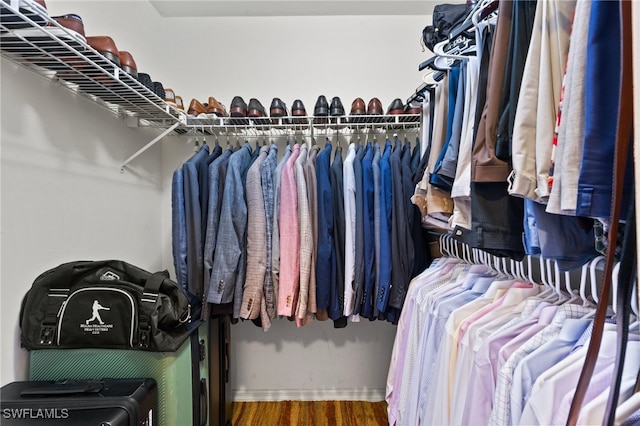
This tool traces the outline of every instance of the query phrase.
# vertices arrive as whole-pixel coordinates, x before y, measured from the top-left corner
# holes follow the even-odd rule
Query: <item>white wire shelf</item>
[[[266,117],[262,118],[248,117],[219,117],[211,115],[198,117],[188,116],[183,121],[182,129],[208,134],[243,134],[247,132],[269,135],[279,135],[297,133],[306,133],[310,134],[321,133],[339,132],[344,133],[369,131],[376,132],[383,132],[387,130],[394,130],[398,131],[415,129],[419,127],[421,123],[420,114],[403,114],[401,115],[366,115],[322,117],[316,116],[310,116]]]
[[[0,14],[0,48],[2,56],[49,79],[56,81],[69,90],[89,98],[120,117],[137,117],[141,126],[167,127],[176,122],[184,113],[168,104],[136,79],[122,70],[89,45],[81,35],[61,26],[53,19],[36,3],[30,0],[2,0]]]
[[[132,155],[122,163],[122,169],[140,155],[168,135],[201,134],[250,137],[315,136],[378,134],[392,131],[396,133],[417,131],[421,123],[420,114],[384,115],[369,115],[326,117],[306,116],[302,117],[258,118],[217,117],[212,115],[195,117],[160,98],[155,93],[90,46],[83,36],[60,25],[38,4],[31,0],[0,0],[0,53],[5,58],[59,84],[78,95],[85,96],[121,118],[134,119],[136,125],[159,128],[163,131],[159,135]]]

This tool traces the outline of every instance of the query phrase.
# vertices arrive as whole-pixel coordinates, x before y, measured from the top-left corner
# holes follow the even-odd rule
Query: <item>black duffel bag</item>
[[[435,45],[449,38],[449,33],[464,21],[471,9],[465,4],[440,4],[435,6],[432,16],[432,25],[424,27],[422,35],[422,40],[425,46],[433,52]]]
[[[22,301],[20,320],[22,346],[29,350],[48,348],[68,349],[79,348],[135,349],[149,351],[176,351],[200,323],[201,302],[196,297],[170,279],[167,271],[151,273],[123,261],[115,260],[101,261],[78,261],[63,264],[38,276]]]

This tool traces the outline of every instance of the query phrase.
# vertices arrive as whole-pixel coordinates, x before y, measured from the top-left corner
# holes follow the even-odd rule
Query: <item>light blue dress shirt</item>
[[[556,338],[549,341],[536,350],[525,357],[518,365],[514,371],[513,380],[511,388],[511,418],[512,424],[519,424],[520,417],[523,409],[526,403],[526,396],[539,375],[568,355],[576,342],[582,335],[592,321],[589,319],[567,319],[562,326],[560,333]]]

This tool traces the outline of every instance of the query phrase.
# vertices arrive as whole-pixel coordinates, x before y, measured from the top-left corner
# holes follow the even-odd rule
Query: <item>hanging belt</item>
[[[620,98],[614,162],[613,192],[607,254],[605,264],[603,284],[594,322],[593,331],[587,354],[570,409],[567,425],[576,426],[580,412],[596,363],[600,347],[610,294],[618,226],[623,195],[624,181],[632,131],[633,100],[632,77],[631,26],[631,0],[621,0],[621,29],[622,57]],[[614,388],[610,395],[604,422],[610,425],[611,411],[614,417],[617,403],[617,393]],[[616,365],[616,374],[620,375],[622,371],[622,365]],[[618,343],[624,340],[619,336]],[[628,327],[622,333],[628,333]],[[620,380],[616,377],[618,385]]]

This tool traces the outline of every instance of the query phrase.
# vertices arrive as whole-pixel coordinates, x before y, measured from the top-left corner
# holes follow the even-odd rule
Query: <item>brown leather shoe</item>
[[[210,96],[208,99],[208,103],[206,109],[207,114],[214,114],[219,117],[225,117],[228,115],[225,107],[220,103],[213,97]]]
[[[119,54],[120,63],[120,67],[126,72],[132,76],[137,79],[138,74],[137,70],[137,66],[132,56],[129,52],[125,51],[120,51]]]
[[[362,98],[356,98],[353,102],[351,106],[351,107],[350,115],[365,115],[366,113],[366,109],[364,101]]]
[[[189,107],[188,112],[189,115],[198,116],[201,114],[205,114],[205,116],[207,112],[206,109],[202,103],[201,103],[196,99],[192,99],[192,100]]]
[[[114,41],[111,37],[107,36],[90,36],[86,38],[88,44],[112,62],[120,66],[120,61],[119,52]]]
[[[404,113],[407,114],[420,114],[422,111],[422,109],[420,105],[416,105],[408,104],[404,107]]]
[[[79,34],[84,38],[86,38],[82,19],[79,15],[73,14],[68,14],[60,16],[52,17],[58,24],[67,29]],[[52,24],[49,25],[53,26]]]
[[[369,102],[367,108],[367,112],[366,110],[367,115],[379,115],[383,114],[383,110],[382,105],[379,99],[374,97]]]

